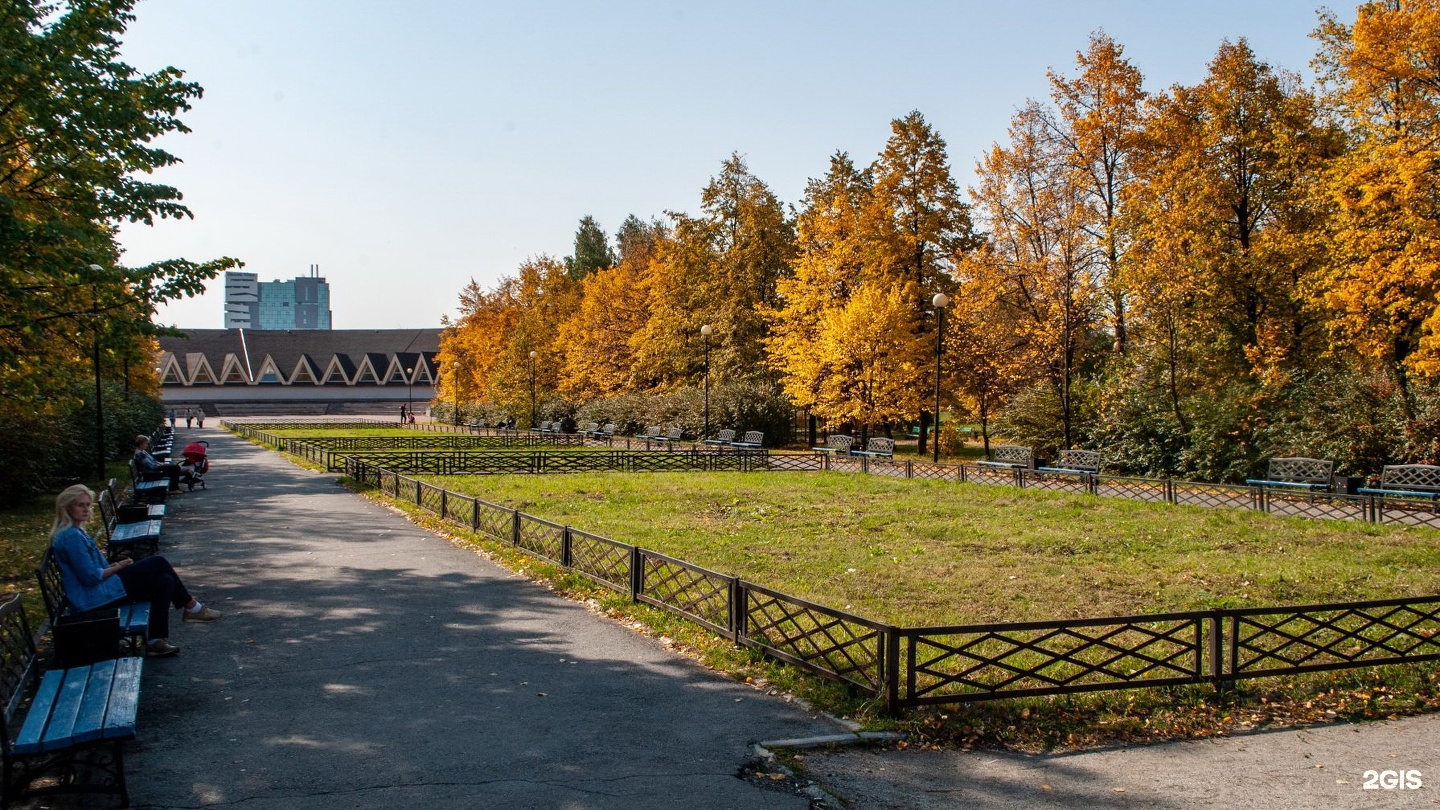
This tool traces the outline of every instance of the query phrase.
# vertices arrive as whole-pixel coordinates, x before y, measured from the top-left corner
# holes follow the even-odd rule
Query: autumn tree
[[[740,155],[732,155],[702,192],[701,217],[672,213],[672,230],[657,246],[650,274],[650,321],[634,341],[638,382],[650,385],[673,385],[698,382],[703,362],[699,327],[712,325],[711,381],[751,377],[763,371],[763,344],[768,328],[760,309],[775,302],[778,281],[789,273],[788,263],[793,251],[793,229],[782,206],[769,187],[751,174]]]
[[[1082,225],[1087,235],[1095,242],[1115,349],[1123,356],[1128,347],[1126,260],[1133,238],[1122,210],[1125,196],[1134,179],[1146,98],[1141,72],[1123,56],[1123,48],[1102,31],[1091,35],[1088,50],[1076,55],[1077,75],[1072,79],[1051,70],[1049,77],[1055,114],[1049,117],[1060,156],[1073,176],[1069,179],[1080,191],[1088,215]]]
[[[1440,202],[1434,191],[1440,184],[1440,4],[1432,0],[1388,0],[1361,4],[1354,25],[1346,25],[1327,11],[1316,34],[1322,46],[1316,61],[1329,104],[1349,139],[1349,150],[1329,166],[1322,193],[1330,214],[1326,261],[1315,279],[1337,335],[1384,369],[1401,392],[1407,420],[1415,418],[1412,377],[1440,375]]]
[[[954,292],[953,271],[958,258],[978,244],[970,218],[969,207],[963,202],[950,168],[945,141],[917,110],[891,122],[892,135],[869,171],[875,185],[867,213],[867,265],[888,284],[901,290],[912,310],[905,328],[918,335],[934,329],[930,301],[936,292]],[[926,364],[916,362],[912,386],[922,391],[934,386]],[[922,405],[919,416],[923,427],[929,423],[929,415]],[[919,450],[923,455],[926,436],[922,431]]]
[[[777,283],[777,304],[764,310],[771,326],[766,344],[768,365],[775,370],[787,395],[800,408],[816,409],[821,388],[833,370],[817,350],[823,324],[835,309],[842,309],[866,278],[867,232],[863,229],[873,187],[868,173],[857,169],[847,154],[833,155],[825,178],[810,180],[796,223],[796,255],[792,262],[793,273]],[[833,416],[822,408],[811,412],[824,416]],[[872,273],[877,287],[882,277]],[[912,331],[908,323],[902,331]]]
[[[1297,372],[1309,366],[1323,347],[1316,317],[1300,286],[1313,267],[1316,215],[1307,190],[1335,145],[1331,132],[1318,123],[1315,101],[1294,76],[1266,65],[1243,41],[1221,44],[1204,81],[1192,87],[1175,87],[1156,99],[1147,123],[1143,181],[1134,185],[1130,203],[1141,245],[1131,274],[1145,347],[1137,362],[1150,365],[1146,375],[1164,396],[1182,432],[1187,434],[1196,426],[1186,407],[1203,408],[1235,424],[1253,423],[1259,410],[1276,410]],[[1231,457],[1209,464],[1210,471],[1248,463],[1254,431],[1239,431],[1221,452]],[[1236,433],[1236,429],[1212,427],[1206,433]]]

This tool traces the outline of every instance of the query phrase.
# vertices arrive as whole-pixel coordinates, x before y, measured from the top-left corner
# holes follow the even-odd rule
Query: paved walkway
[[[227,614],[215,625],[173,624],[179,657],[146,661],[139,739],[127,759],[133,806],[155,808],[235,807],[247,810],[327,810],[331,808],[805,808],[805,799],[734,778],[756,740],[835,733],[834,723],[713,673],[482,558],[336,485],[335,476],[304,471],[275,454],[213,428],[177,431],[177,445],[201,437],[210,441],[210,489],[173,497],[161,547],[198,597]]]
[[[211,441],[211,488],[173,499],[163,547],[197,595],[228,614],[216,625],[174,625],[180,657],[147,662],[139,742],[127,749],[133,806],[142,808],[230,807],[260,810],[329,810],[333,808],[806,808],[807,800],[734,778],[752,742],[836,733],[835,724],[709,672],[660,646],[338,487],[334,476],[310,472],[212,427],[178,432],[181,442],[203,437]],[[805,769],[850,808],[922,810],[945,808],[1245,808],[1263,810],[1432,807],[1440,804],[1440,715],[1384,723],[1253,734],[1223,739],[1040,757],[995,753],[846,750],[804,753]],[[1419,789],[1364,789],[1367,770],[1420,771]]]

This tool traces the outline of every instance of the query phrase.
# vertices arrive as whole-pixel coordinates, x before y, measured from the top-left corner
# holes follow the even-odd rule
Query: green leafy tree
[[[608,238],[604,231],[592,217],[588,215],[581,219],[574,240],[574,255],[565,258],[567,272],[571,279],[578,281],[598,270],[614,266],[617,258],[610,247]]]

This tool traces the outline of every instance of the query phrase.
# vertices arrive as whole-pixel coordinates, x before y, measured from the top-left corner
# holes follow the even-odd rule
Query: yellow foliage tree
[[[1331,325],[1342,338],[1351,342],[1359,353],[1382,364],[1404,393],[1405,408],[1411,409],[1410,376],[1440,374],[1440,202],[1434,191],[1440,184],[1440,3],[1435,0],[1389,0],[1360,5],[1355,23],[1348,26],[1326,13],[1316,34],[1322,45],[1316,61],[1331,102],[1352,140],[1350,151],[1330,165],[1323,189],[1324,201],[1331,206],[1331,232],[1327,235],[1328,259],[1315,283],[1332,316]]]

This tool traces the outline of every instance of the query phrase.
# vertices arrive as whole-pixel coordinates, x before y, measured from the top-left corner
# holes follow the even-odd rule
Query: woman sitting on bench
[[[169,483],[168,491],[172,494],[180,492],[179,484],[183,471],[180,465],[172,463],[162,463],[147,451],[150,443],[149,437],[142,434],[137,436],[135,440],[135,448],[134,461],[137,473],[159,473],[168,477]]]
[[[169,643],[169,607],[184,608],[183,621],[212,622],[221,617],[221,613],[206,607],[191,596],[170,563],[162,556],[152,556],[139,560],[123,559],[107,564],[106,558],[83,528],[90,520],[95,494],[83,485],[74,485],[62,491],[57,498],[51,542],[66,597],[76,613],[114,605],[149,601],[151,605],[146,655],[156,657],[174,655],[180,649]]]

